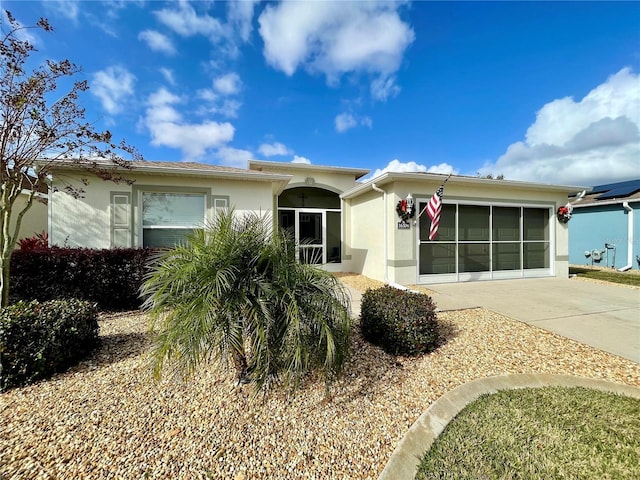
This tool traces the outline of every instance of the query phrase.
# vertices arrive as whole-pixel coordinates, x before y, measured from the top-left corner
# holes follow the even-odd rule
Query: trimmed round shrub
[[[362,297],[361,309],[360,326],[363,337],[369,342],[382,348],[385,352],[396,355],[418,355],[434,350],[438,343],[436,308],[432,300],[429,296],[395,288],[390,286],[386,286],[376,289],[368,289]]]
[[[28,384],[64,370],[89,354],[98,344],[99,329],[95,304],[75,299],[44,302],[22,302],[0,309],[0,392],[12,387]]]

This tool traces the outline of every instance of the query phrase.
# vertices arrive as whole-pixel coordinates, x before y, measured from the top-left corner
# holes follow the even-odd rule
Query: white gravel
[[[392,357],[354,336],[353,352],[343,378],[330,389],[330,397],[325,396],[323,383],[311,380],[293,396],[274,391],[251,402],[249,387],[237,387],[230,376],[210,366],[203,367],[189,383],[174,379],[153,382],[148,361],[149,344],[144,314],[134,313],[102,317],[100,324],[104,346],[89,359],[65,373],[38,384],[0,394],[0,479],[152,478],[183,479],[215,478],[236,479],[260,478],[377,479],[398,442],[421,413],[443,393],[473,379],[507,373],[558,373],[603,379],[640,387],[640,365],[542,330],[481,309],[439,313],[439,317],[449,341],[432,354],[417,358]]]

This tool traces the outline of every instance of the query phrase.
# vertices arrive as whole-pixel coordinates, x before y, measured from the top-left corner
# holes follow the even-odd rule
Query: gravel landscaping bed
[[[343,378],[332,386],[328,397],[322,383],[311,379],[293,396],[273,391],[252,401],[250,387],[236,385],[231,376],[212,367],[202,367],[188,383],[172,377],[156,383],[151,377],[148,355],[150,344],[143,313],[102,316],[100,323],[103,346],[92,357],[67,372],[37,384],[0,394],[0,479],[151,478],[191,479],[208,478],[291,478],[344,479],[377,478],[397,444],[414,421],[437,397],[461,384],[477,378],[508,373],[558,373],[609,380],[640,387],[640,365],[636,363],[482,309],[438,313],[446,343],[433,353],[417,358],[393,357],[366,343],[354,331],[353,350]],[[353,275],[344,280],[367,285],[367,279]]]

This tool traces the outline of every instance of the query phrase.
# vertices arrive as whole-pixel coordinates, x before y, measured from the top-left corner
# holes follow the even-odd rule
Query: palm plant
[[[153,354],[154,372],[158,378],[166,364],[187,375],[191,374],[201,362],[211,361],[234,366],[240,381],[254,383],[257,391],[274,379],[280,378],[294,387],[303,375],[312,370],[319,370],[328,381],[341,372],[349,344],[350,324],[348,294],[334,276],[313,266],[297,262],[295,243],[285,232],[271,229],[271,218],[254,214],[237,215],[232,211],[218,213],[211,225],[192,234],[185,243],[159,255],[143,286],[144,308],[150,313],[151,327],[155,335]]]

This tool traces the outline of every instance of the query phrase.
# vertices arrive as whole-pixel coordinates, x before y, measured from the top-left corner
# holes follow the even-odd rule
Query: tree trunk
[[[0,228],[0,307],[6,307],[9,303],[9,284],[10,262],[13,246],[11,245],[10,224],[13,203],[6,187],[2,191],[0,203]]]
[[[9,287],[11,251],[10,249],[7,253],[3,252],[0,256],[0,267],[1,271],[0,280],[0,289],[1,293],[0,306],[5,307],[9,305]]]
[[[0,235],[0,306],[5,307],[9,305],[9,288],[11,256],[18,239],[23,217],[32,206],[35,196],[37,190],[32,190],[29,195],[24,207],[18,212],[13,232],[10,231],[10,222],[13,211],[14,204],[21,190],[21,184],[13,188],[4,187],[0,201],[1,222]]]
[[[233,356],[233,364],[236,371],[238,380],[238,384],[245,384],[250,382],[250,379],[248,377],[248,366],[247,362],[246,357],[242,352],[234,351]]]

